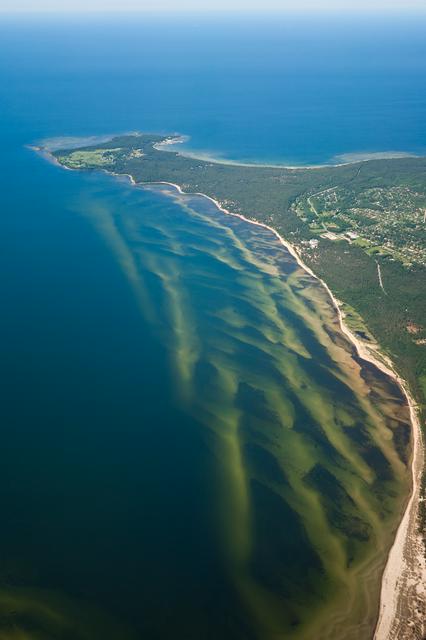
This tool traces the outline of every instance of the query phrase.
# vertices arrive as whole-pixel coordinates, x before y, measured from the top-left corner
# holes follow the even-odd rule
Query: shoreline
[[[377,160],[409,159],[426,157],[413,152],[396,151],[362,152],[356,152],[334,156],[328,161],[317,164],[283,164],[279,162],[248,162],[216,157],[207,153],[185,150],[180,151],[173,148],[175,145],[187,143],[191,136],[176,133],[172,136],[166,136],[163,141],[153,144],[153,148],[161,152],[174,153],[182,157],[193,159],[214,164],[241,167],[264,168],[278,169],[295,171],[302,170],[317,170],[328,168],[356,165]],[[56,164],[56,160],[48,146],[43,145],[43,141],[26,147],[42,154],[48,154]],[[82,138],[82,140],[91,141],[96,138],[105,143],[122,134],[113,134],[109,136],[99,136]],[[136,136],[144,134],[139,131],[133,131],[126,134]],[[79,138],[72,138],[74,143]],[[51,141],[56,140],[52,137]]]
[[[289,165],[278,163],[266,163],[246,162],[228,159],[223,159],[204,153],[199,153],[189,150],[180,151],[168,148],[178,144],[183,144],[189,140],[189,136],[180,135],[173,139],[169,138],[162,142],[153,145],[156,150],[169,153],[177,153],[179,156],[214,164],[220,164],[230,166],[281,169],[297,171],[298,170],[311,170],[355,165],[366,162],[385,159],[418,158],[423,156],[408,152],[372,152],[360,153],[358,158],[356,151],[352,154],[343,154],[340,156],[335,156],[336,161],[339,157],[341,162],[333,162],[333,158],[328,162],[319,164],[303,165]],[[348,156],[347,160],[342,159],[344,156]]]
[[[406,399],[412,427],[411,491],[395,534],[394,542],[388,553],[381,581],[377,620],[374,632],[373,640],[404,640],[412,635],[406,636],[407,629],[412,632],[411,621],[415,611],[419,612],[417,624],[424,627],[421,609],[413,602],[420,600],[424,609],[426,605],[426,586],[420,594],[417,585],[426,584],[426,563],[422,544],[418,544],[419,534],[417,523],[424,459],[424,444],[420,421],[416,408],[416,404],[407,384],[394,369],[392,362],[376,347],[368,346],[352,332],[345,322],[345,317],[339,302],[325,281],[318,276],[303,261],[295,248],[272,227],[262,222],[228,210],[212,197],[200,192],[185,192],[178,184],[166,181],[136,182],[132,175],[99,169],[103,172],[118,178],[126,177],[132,186],[146,187],[160,185],[172,187],[181,195],[193,195],[205,198],[214,204],[219,211],[270,231],[288,251],[302,269],[321,284],[327,293],[337,314],[340,328],[354,348],[359,358],[372,364],[395,381],[401,389]],[[60,164],[47,148],[32,146],[31,148],[56,165],[69,170],[75,170]],[[405,624],[403,629],[399,628],[401,622],[397,615],[404,607],[409,610],[408,616],[404,616]],[[311,167],[294,167],[294,169],[313,168],[322,168],[318,166]],[[357,164],[362,161],[343,163],[346,164]],[[342,166],[340,165],[322,165],[326,166]]]
[[[319,277],[303,261],[293,246],[288,242],[272,227],[259,221],[250,219],[241,214],[231,212],[223,207],[217,200],[203,193],[185,193],[178,184],[164,181],[145,183],[137,183],[131,175],[125,174],[134,186],[163,185],[172,186],[179,194],[202,196],[212,202],[224,214],[236,217],[248,223],[265,228],[273,233],[294,258],[299,266],[324,287],[337,314],[341,330],[354,347],[359,358],[372,364],[395,381],[401,389],[406,399],[409,410],[412,429],[412,439],[413,445],[411,467],[412,488],[391,548],[388,554],[381,580],[379,610],[373,640],[399,640],[403,638],[395,627],[398,623],[398,614],[403,596],[403,590],[409,577],[404,575],[413,571],[407,564],[408,547],[418,535],[417,519],[424,459],[424,446],[420,421],[416,408],[416,404],[405,380],[400,377],[387,357],[382,354],[383,362],[377,357],[380,352],[372,347],[368,348],[360,339],[356,337],[346,324],[339,304],[326,282]],[[416,556],[421,580],[426,584],[426,564],[421,545]]]

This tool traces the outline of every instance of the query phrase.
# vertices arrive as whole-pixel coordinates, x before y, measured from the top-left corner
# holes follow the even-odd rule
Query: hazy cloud
[[[212,10],[219,11],[227,10],[246,11],[300,11],[309,10],[368,11],[374,10],[389,11],[426,10],[426,0],[43,0],[0,0],[0,10],[5,11],[121,11],[129,10],[154,11],[208,11]]]

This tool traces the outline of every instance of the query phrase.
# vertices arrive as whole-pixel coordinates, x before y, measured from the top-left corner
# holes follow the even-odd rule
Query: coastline
[[[70,171],[74,170],[60,163],[53,154],[47,147],[36,145],[26,145],[28,149],[34,151],[42,157],[51,164],[61,168]]]
[[[396,151],[370,152],[355,152],[332,157],[329,161],[318,164],[299,165],[283,164],[279,162],[246,162],[218,157],[205,153],[188,150],[178,151],[174,146],[188,142],[190,136],[179,134],[175,134],[153,145],[156,150],[168,153],[175,153],[179,156],[207,162],[214,164],[241,167],[268,168],[296,171],[301,170],[317,170],[328,168],[356,165],[374,160],[387,159],[418,158],[423,157],[417,153]],[[42,141],[37,144],[26,146],[30,149],[34,150],[53,162],[67,169],[64,165],[60,165],[52,153],[55,147],[46,146],[46,141]],[[82,138],[81,141],[92,142],[98,140],[105,142],[112,141],[117,134]],[[132,131],[126,135],[143,135],[138,131]],[[77,142],[78,138],[71,138],[73,145]],[[52,137],[51,141],[57,139]]]
[[[339,302],[335,297],[326,282],[316,275],[302,260],[294,247],[289,243],[271,226],[225,209],[219,202],[210,196],[198,192],[189,194],[183,191],[179,184],[163,181],[148,183],[137,183],[131,175],[125,174],[134,186],[163,185],[171,186],[183,195],[197,195],[208,199],[223,213],[236,217],[248,223],[265,228],[272,232],[295,259],[299,266],[320,283],[326,290],[337,314],[341,330],[352,344],[361,359],[372,364],[395,381],[401,388],[406,398],[412,426],[412,438],[413,446],[411,466],[412,487],[411,493],[396,532],[393,544],[388,554],[384,571],[382,575],[379,611],[373,640],[403,640],[406,636],[400,626],[398,615],[403,609],[409,608],[411,617],[416,609],[412,599],[413,593],[418,585],[426,584],[426,564],[422,546],[418,541],[419,534],[417,524],[421,484],[424,460],[424,446],[420,422],[416,409],[416,405],[406,382],[397,374],[388,358],[380,354],[385,362],[377,357],[378,352],[372,347],[368,348],[347,326]],[[422,593],[416,593],[417,597],[426,601],[426,587]],[[407,587],[411,587],[409,597],[405,592]],[[418,624],[424,625],[420,614]],[[418,580],[413,576],[418,568]]]
[[[373,160],[386,159],[414,158],[421,157],[416,154],[408,152],[399,152],[395,151],[383,152],[349,153],[334,157],[334,162],[332,157],[329,162],[319,164],[303,165],[287,165],[279,163],[267,163],[245,162],[221,158],[216,157],[207,153],[199,153],[188,150],[179,151],[173,148],[167,148],[179,144],[183,144],[189,140],[189,136],[182,136],[174,138],[168,138],[164,141],[153,145],[156,150],[171,153],[177,153],[179,156],[216,164],[241,167],[268,168],[290,170],[311,170],[346,166],[359,164]]]
[[[339,303],[324,280],[319,277],[303,262],[296,249],[273,228],[265,223],[231,212],[212,197],[200,192],[184,192],[180,185],[168,181],[136,182],[132,175],[100,169],[101,171],[119,178],[126,177],[132,185],[144,187],[159,185],[165,185],[174,188],[180,195],[195,195],[203,197],[212,202],[222,213],[236,217],[246,222],[269,230],[289,252],[301,268],[324,287],[336,312],[341,330],[354,347],[358,356],[363,360],[371,363],[397,383],[404,393],[409,409],[412,428],[412,448],[411,471],[412,484],[411,492],[399,523],[392,546],[388,554],[384,571],[381,579],[380,600],[376,625],[374,633],[374,640],[403,640],[414,637],[412,623],[413,615],[420,630],[425,624],[421,617],[426,605],[426,588],[416,589],[426,583],[426,563],[417,526],[421,484],[424,461],[424,446],[420,422],[415,403],[407,384],[396,372],[391,361],[379,351],[377,347],[368,346],[349,329]],[[47,147],[30,147],[56,165],[69,170],[74,170],[59,163]],[[280,168],[302,169],[307,168],[320,168],[320,166],[306,167],[281,167]],[[361,160],[356,161],[342,164],[358,164]],[[251,166],[279,166],[277,165],[247,165]],[[326,166],[342,166],[340,165],[322,165]],[[218,160],[218,164],[224,163]]]

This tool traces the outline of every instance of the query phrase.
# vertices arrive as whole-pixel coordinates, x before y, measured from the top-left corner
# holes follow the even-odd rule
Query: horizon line
[[[15,8],[0,8],[0,15],[44,15],[48,14],[59,15],[67,14],[80,15],[93,14],[97,15],[108,14],[149,14],[154,15],[159,14],[186,15],[190,14],[199,15],[214,14],[218,15],[223,14],[229,15],[231,14],[243,16],[256,15],[303,15],[310,14],[315,15],[322,14],[327,15],[331,14],[340,15],[364,15],[379,14],[383,17],[391,15],[413,15],[426,14],[426,4],[422,7],[415,6],[379,8],[373,4],[368,7],[357,8],[354,6],[346,8],[336,7],[301,7],[297,8],[289,7],[278,9],[251,9],[245,10],[233,8],[207,8],[203,9],[197,8],[183,8],[176,10],[165,7],[149,8],[122,7],[92,8],[43,8],[39,9]]]

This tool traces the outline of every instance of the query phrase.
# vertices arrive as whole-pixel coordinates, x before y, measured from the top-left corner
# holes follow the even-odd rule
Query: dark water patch
[[[363,550],[362,545],[357,545],[357,541],[363,543],[368,542],[372,533],[372,528],[368,521],[362,518],[362,514],[352,498],[347,492],[336,476],[331,473],[322,464],[316,464],[305,477],[304,481],[316,491],[324,508],[328,521],[332,527],[343,534],[347,560],[347,566],[351,566],[356,559],[357,553]]]
[[[291,600],[306,606],[310,599],[317,595],[324,586],[323,579],[325,578],[321,562],[307,536],[299,516],[285,501],[282,497],[256,480],[251,480],[250,489],[253,507],[254,550],[251,565],[253,574],[265,588],[270,589],[287,600],[286,604],[291,609]]]
[[[391,429],[396,451],[400,459],[404,464],[408,464],[409,459],[412,428],[409,409],[406,397],[402,389],[396,381],[377,369],[372,363],[363,363],[363,367],[361,371],[362,376],[367,383],[370,389],[369,394],[371,401],[374,405],[382,414],[387,427]]]
[[[394,478],[394,474],[391,465],[379,447],[372,438],[368,430],[365,422],[358,421],[352,427],[344,428],[345,434],[356,446],[357,451],[373,472],[377,483],[393,482]]]
[[[211,384],[213,384],[217,377],[217,368],[210,362],[204,359],[198,361],[195,368],[194,373],[195,384],[199,387],[200,391],[206,388],[209,388]]]
[[[406,407],[407,417],[409,417],[409,411],[406,397],[404,392],[396,380],[388,375],[373,364],[356,356],[355,359],[361,366],[361,374],[364,379],[371,388],[373,392],[377,389],[379,393],[381,392],[385,398],[392,399],[395,403]]]
[[[259,419],[272,425],[273,424],[281,425],[281,421],[277,412],[270,407],[263,391],[257,389],[245,382],[240,382],[238,388],[235,400],[235,405],[242,410],[249,416]]]
[[[294,407],[295,415],[294,430],[299,433],[305,436],[308,442],[312,443],[313,448],[318,451],[318,456],[323,457],[328,460],[334,465],[344,464],[344,460],[328,438],[321,423],[313,418],[296,394],[288,391],[289,398]]]
[[[324,357],[325,363],[321,358],[315,357],[303,361],[303,369],[309,374],[309,378],[319,382],[319,387],[324,389],[324,393],[329,394],[338,398],[340,406],[344,406],[357,412],[359,409],[356,395],[354,391],[350,386],[350,382],[346,383],[337,375],[341,373],[337,364],[332,362],[330,356]]]
[[[243,453],[246,466],[248,470],[249,476],[256,479],[263,484],[282,485],[288,484],[288,481],[278,462],[271,452],[256,444],[250,443],[244,444]]]
[[[356,349],[354,345],[348,340],[346,336],[337,329],[338,325],[336,317],[334,326],[330,326],[324,323],[323,328],[334,344],[348,352],[353,356],[357,355],[356,354]]]
[[[362,454],[365,461],[374,472],[377,479],[377,483],[394,482],[394,474],[392,471],[392,467],[380,448],[370,441],[369,445],[366,438],[365,444],[362,448]],[[383,488],[384,494],[387,491]]]
[[[406,465],[408,465],[410,457],[410,448],[412,436],[412,429],[411,425],[404,422],[400,422],[392,429],[393,433],[393,441],[395,445],[395,448],[402,462]]]

